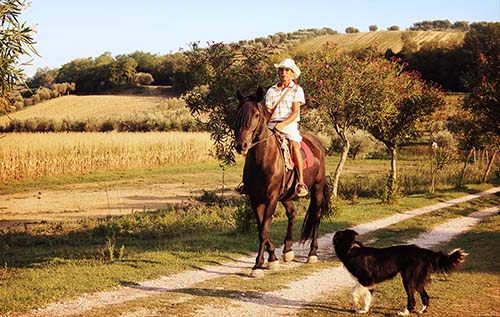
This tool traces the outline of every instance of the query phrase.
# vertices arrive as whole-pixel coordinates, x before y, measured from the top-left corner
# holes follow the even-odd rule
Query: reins
[[[276,130],[272,130],[273,131],[270,135],[268,135],[264,138],[256,142],[252,142],[249,147],[248,149],[250,150],[251,149],[255,146],[263,142],[264,142],[271,137],[275,135],[276,135],[277,131]],[[267,130],[271,130],[272,129],[267,128],[269,129]],[[267,132],[266,134],[268,134]]]
[[[278,105],[284,98],[289,92],[291,89],[291,87],[287,87],[287,88],[281,96],[275,103],[271,109],[270,112],[269,118],[271,118]],[[275,135],[276,135],[277,131],[273,129],[272,131],[273,131],[271,135],[266,136],[265,138],[256,142],[252,142],[249,147],[249,150],[260,143],[264,142],[265,141],[269,138]]]

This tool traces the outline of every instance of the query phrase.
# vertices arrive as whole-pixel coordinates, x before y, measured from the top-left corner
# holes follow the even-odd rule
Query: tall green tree
[[[370,90],[366,92],[371,96],[369,107],[368,119],[364,124],[365,129],[385,145],[391,156],[391,169],[387,184],[387,190],[384,200],[391,201],[396,197],[397,189],[397,160],[398,148],[403,144],[416,136],[420,127],[429,120],[432,113],[437,109],[444,106],[444,96],[441,90],[434,86],[423,81],[418,72],[403,72],[404,66],[395,61],[389,61],[381,59],[372,59],[373,71],[364,75],[365,81],[370,83]]]
[[[115,62],[111,66],[111,76],[110,81],[112,85],[116,86],[120,86],[132,83],[138,70],[136,70],[138,63],[134,58],[125,55],[117,56]]]
[[[469,59],[469,69],[463,78],[470,93],[465,99],[463,105],[464,110],[470,111],[473,116],[475,121],[480,123],[480,127],[483,135],[483,139],[487,139],[487,145],[493,152],[490,158],[482,178],[484,183],[487,179],[493,164],[500,150],[500,42],[500,22],[490,23],[482,22],[484,23],[475,23],[470,26],[470,31],[466,34],[463,47]]]
[[[357,59],[349,55],[340,53],[328,44],[321,51],[311,53],[306,57],[300,60],[300,64],[303,74],[301,78],[301,83],[310,99],[309,106],[316,107],[320,114],[327,114],[322,118],[327,120],[327,124],[331,125],[342,142],[342,153],[333,176],[332,192],[333,196],[337,196],[339,180],[349,152],[351,144],[349,137],[349,132],[354,132],[355,128],[361,126],[369,104],[366,83],[364,73],[372,70],[367,60]]]
[[[192,76],[189,86],[193,87],[183,96],[192,113],[203,119],[203,123],[208,129],[214,142],[214,155],[225,165],[234,163],[234,124],[238,104],[236,93],[238,89],[245,95],[253,94],[258,86],[268,87],[276,77],[276,71],[272,67],[269,57],[272,53],[271,48],[263,45],[251,46],[228,45],[221,43],[210,43],[207,48],[201,48],[197,43],[193,43],[190,50],[185,52],[188,62],[187,69]]]
[[[20,22],[19,17],[23,10],[28,6],[26,1],[22,0],[0,0],[0,112],[6,113],[11,107],[8,97],[8,93],[12,90],[15,85],[24,84],[25,78],[23,71],[20,64],[20,59],[23,55],[27,56],[38,55],[34,45],[36,43],[33,38],[34,31],[32,27],[27,26],[25,22]]]

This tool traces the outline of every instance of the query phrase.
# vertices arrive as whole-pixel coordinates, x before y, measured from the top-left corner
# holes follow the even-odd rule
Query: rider
[[[268,127],[280,131],[290,141],[292,153],[298,172],[298,182],[295,189],[298,196],[303,197],[308,195],[308,188],[304,182],[303,171],[303,161],[300,148],[300,143],[302,138],[298,129],[298,123],[300,119],[300,108],[305,102],[304,91],[302,87],[298,85],[297,80],[301,72],[292,58],[287,58],[274,66],[278,68],[279,82],[268,89],[265,99],[265,104],[271,115]]]

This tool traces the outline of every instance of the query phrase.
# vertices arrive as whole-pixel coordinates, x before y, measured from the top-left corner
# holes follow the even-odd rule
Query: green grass
[[[4,230],[0,237],[1,261],[7,265],[0,272],[0,312],[16,311],[21,312],[34,307],[38,307],[54,300],[68,298],[86,293],[110,289],[122,283],[145,280],[219,262],[256,251],[257,237],[255,231],[244,234],[235,231],[234,212],[241,202],[235,201],[226,206],[205,207],[197,205],[178,210],[169,210],[156,213],[136,214],[100,220],[85,221],[75,224],[50,224],[27,227],[16,232]],[[320,231],[324,233],[387,216],[401,211],[426,205],[466,194],[465,192],[444,192],[439,196],[429,197],[417,195],[400,199],[400,204],[391,206],[381,205],[377,199],[361,199],[357,205],[344,205],[339,217],[323,219]],[[279,209],[272,228],[272,238],[279,246],[284,236],[286,224],[283,210]],[[463,209],[478,209],[496,202],[481,197],[477,202],[464,204],[452,213],[461,213]],[[297,237],[303,216],[305,203],[301,203],[295,236]],[[108,239],[114,242],[115,261],[110,260]],[[119,259],[119,249],[124,246],[123,256]],[[270,289],[257,288],[254,292],[266,291]]]
[[[497,242],[500,238],[500,215],[496,215],[484,221],[476,227],[447,244],[441,245],[434,248],[446,251],[461,247],[470,253],[464,267],[448,276],[437,274],[433,275],[431,284],[428,291],[431,297],[430,307],[424,315],[429,317],[454,316],[498,316],[500,312],[498,304],[498,294],[500,294],[500,250],[497,246]],[[402,285],[401,279],[398,275],[393,280],[380,284],[375,294],[374,301],[369,316],[394,316],[406,306],[406,295]],[[353,316],[353,311],[350,290],[339,291],[328,295],[301,310],[298,315],[305,316]],[[393,241],[402,240],[393,236]],[[417,307],[421,306],[417,296]]]
[[[476,228],[448,244],[437,246],[437,248],[446,251],[459,247],[472,251],[463,269],[449,276],[435,275],[430,288],[431,300],[430,310],[425,316],[456,316],[460,315],[475,316],[489,316],[499,312],[493,295],[498,291],[500,278],[498,277],[500,252],[497,250],[495,241],[499,238],[500,216],[494,216],[484,222]],[[266,273],[266,279],[244,279],[239,275],[232,275],[211,280],[149,297],[110,306],[83,315],[86,316],[118,316],[127,312],[146,311],[148,315],[171,315],[196,316],[199,309],[205,306],[224,308],[231,304],[234,298],[259,298],[264,293],[278,290],[293,281],[301,279],[314,272],[340,264],[333,256],[314,265],[303,265],[292,269]],[[413,226],[425,223],[424,230],[430,230],[432,222],[439,223],[499,203],[499,196],[482,198],[411,219],[387,228],[376,231],[365,237],[378,239],[383,244],[402,243],[416,234],[412,232]],[[304,307],[297,313],[301,316],[352,316],[350,290],[340,290],[326,296]],[[389,316],[397,314],[405,305],[406,297],[399,277],[379,286],[370,316]],[[408,230],[409,236],[399,234],[399,230]]]

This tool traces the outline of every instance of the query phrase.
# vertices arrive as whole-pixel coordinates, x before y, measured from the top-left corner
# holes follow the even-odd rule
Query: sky
[[[150,0],[90,0],[80,1],[58,0],[31,0],[31,6],[22,13],[19,20],[35,27],[35,47],[41,57],[34,56],[30,66],[22,66],[27,76],[31,78],[38,68],[57,68],[78,58],[97,57],[106,52],[111,52],[112,56],[140,51],[161,55],[172,53],[188,48],[190,43],[199,42],[202,46],[209,42],[221,42],[228,43],[264,37],[280,32],[288,33],[301,29],[329,27],[343,34],[349,25],[367,33],[369,25],[376,25],[379,30],[385,30],[390,26],[397,25],[402,30],[409,28],[416,22],[438,20],[477,22],[481,21],[500,22],[500,0],[328,0],[287,0],[283,1],[265,0],[228,1],[224,0],[178,0],[172,1]],[[28,61],[27,56],[20,61]]]

